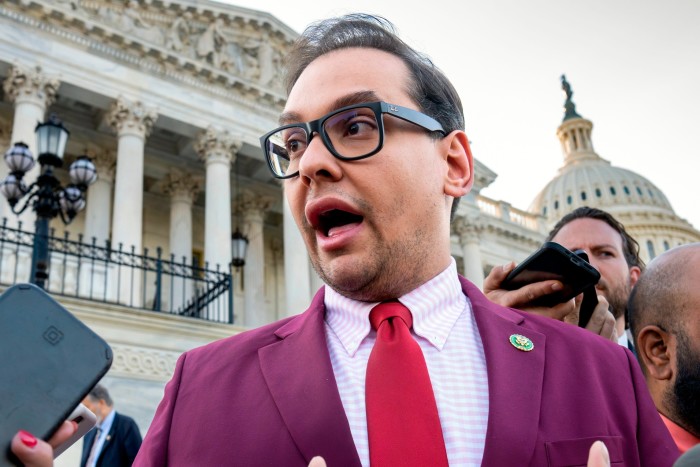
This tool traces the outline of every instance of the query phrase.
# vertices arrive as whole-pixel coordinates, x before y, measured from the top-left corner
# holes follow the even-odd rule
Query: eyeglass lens
[[[344,158],[358,158],[368,155],[377,149],[380,143],[380,127],[377,121],[375,113],[371,108],[360,107],[351,109],[329,116],[323,123],[322,130],[325,135],[325,140],[332,152]],[[269,136],[267,140],[267,153],[273,169],[277,175],[284,176],[298,171],[299,161],[309,143],[309,139],[306,129],[302,127],[290,127],[281,130]]]

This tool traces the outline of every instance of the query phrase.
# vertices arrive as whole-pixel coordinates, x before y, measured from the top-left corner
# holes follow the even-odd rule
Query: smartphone
[[[107,343],[42,290],[32,284],[18,284],[7,289],[0,297],[0,368],[2,372],[0,379],[0,440],[4,452],[0,459],[0,466],[18,465],[18,460],[10,453],[10,441],[21,428],[46,441],[66,419],[107,371],[112,364],[112,352]]]
[[[69,416],[66,420],[76,422],[78,429],[73,435],[54,449],[53,454],[55,458],[67,450],[71,446],[96,426],[97,420],[96,415],[84,405],[80,403]]]
[[[586,327],[592,315],[595,308],[598,304],[597,293],[594,285],[587,287],[583,290],[583,299],[580,306],[578,326],[584,328]],[[583,249],[578,249],[573,252],[575,255],[589,263],[589,259],[587,254]]]
[[[581,293],[588,287],[593,286],[598,283],[600,276],[599,272],[586,261],[556,242],[546,242],[543,246],[511,271],[500,286],[507,290],[515,290],[532,283],[548,280],[559,280],[563,285],[562,289],[534,300],[532,304],[537,306],[551,307],[569,300]]]

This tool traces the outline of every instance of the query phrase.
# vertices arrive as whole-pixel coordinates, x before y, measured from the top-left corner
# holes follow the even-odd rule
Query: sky
[[[615,166],[626,168],[647,178],[665,193],[676,212],[700,230],[700,30],[700,0],[435,0],[417,3],[404,0],[355,0],[348,2],[309,0],[234,0],[225,2],[270,13],[300,33],[312,21],[351,12],[378,13],[393,22],[403,40],[429,56],[453,82],[464,104],[467,132],[474,156],[498,174],[498,179],[481,193],[524,210],[563,164],[563,153],[555,132],[563,117],[564,96],[559,77],[565,73],[574,91],[573,100],[580,115],[594,122],[592,138],[596,152]]]

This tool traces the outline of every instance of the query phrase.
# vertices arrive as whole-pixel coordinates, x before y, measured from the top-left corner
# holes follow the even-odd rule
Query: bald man
[[[631,326],[639,361],[656,407],[682,453],[700,443],[700,242],[674,248],[659,256],[650,263],[633,290],[628,306]]]

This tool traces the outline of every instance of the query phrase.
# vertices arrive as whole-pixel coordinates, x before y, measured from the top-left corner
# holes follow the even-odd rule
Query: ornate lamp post
[[[24,174],[33,168],[35,161],[26,143],[19,142],[6,152],[4,158],[10,169],[10,173],[0,185],[0,191],[7,199],[13,212],[19,215],[31,206],[36,214],[36,219],[31,271],[31,282],[44,289],[48,275],[49,249],[48,241],[50,220],[59,215],[65,224],[69,224],[85,205],[85,191],[97,178],[95,166],[87,156],[82,156],[72,163],[69,169],[71,183],[64,188],[54,174],[54,169],[62,166],[64,153],[69,133],[55,115],[51,115],[48,121],[38,124],[35,130],[39,155],[37,159],[41,167],[41,173],[35,182],[28,186],[23,181]]]

